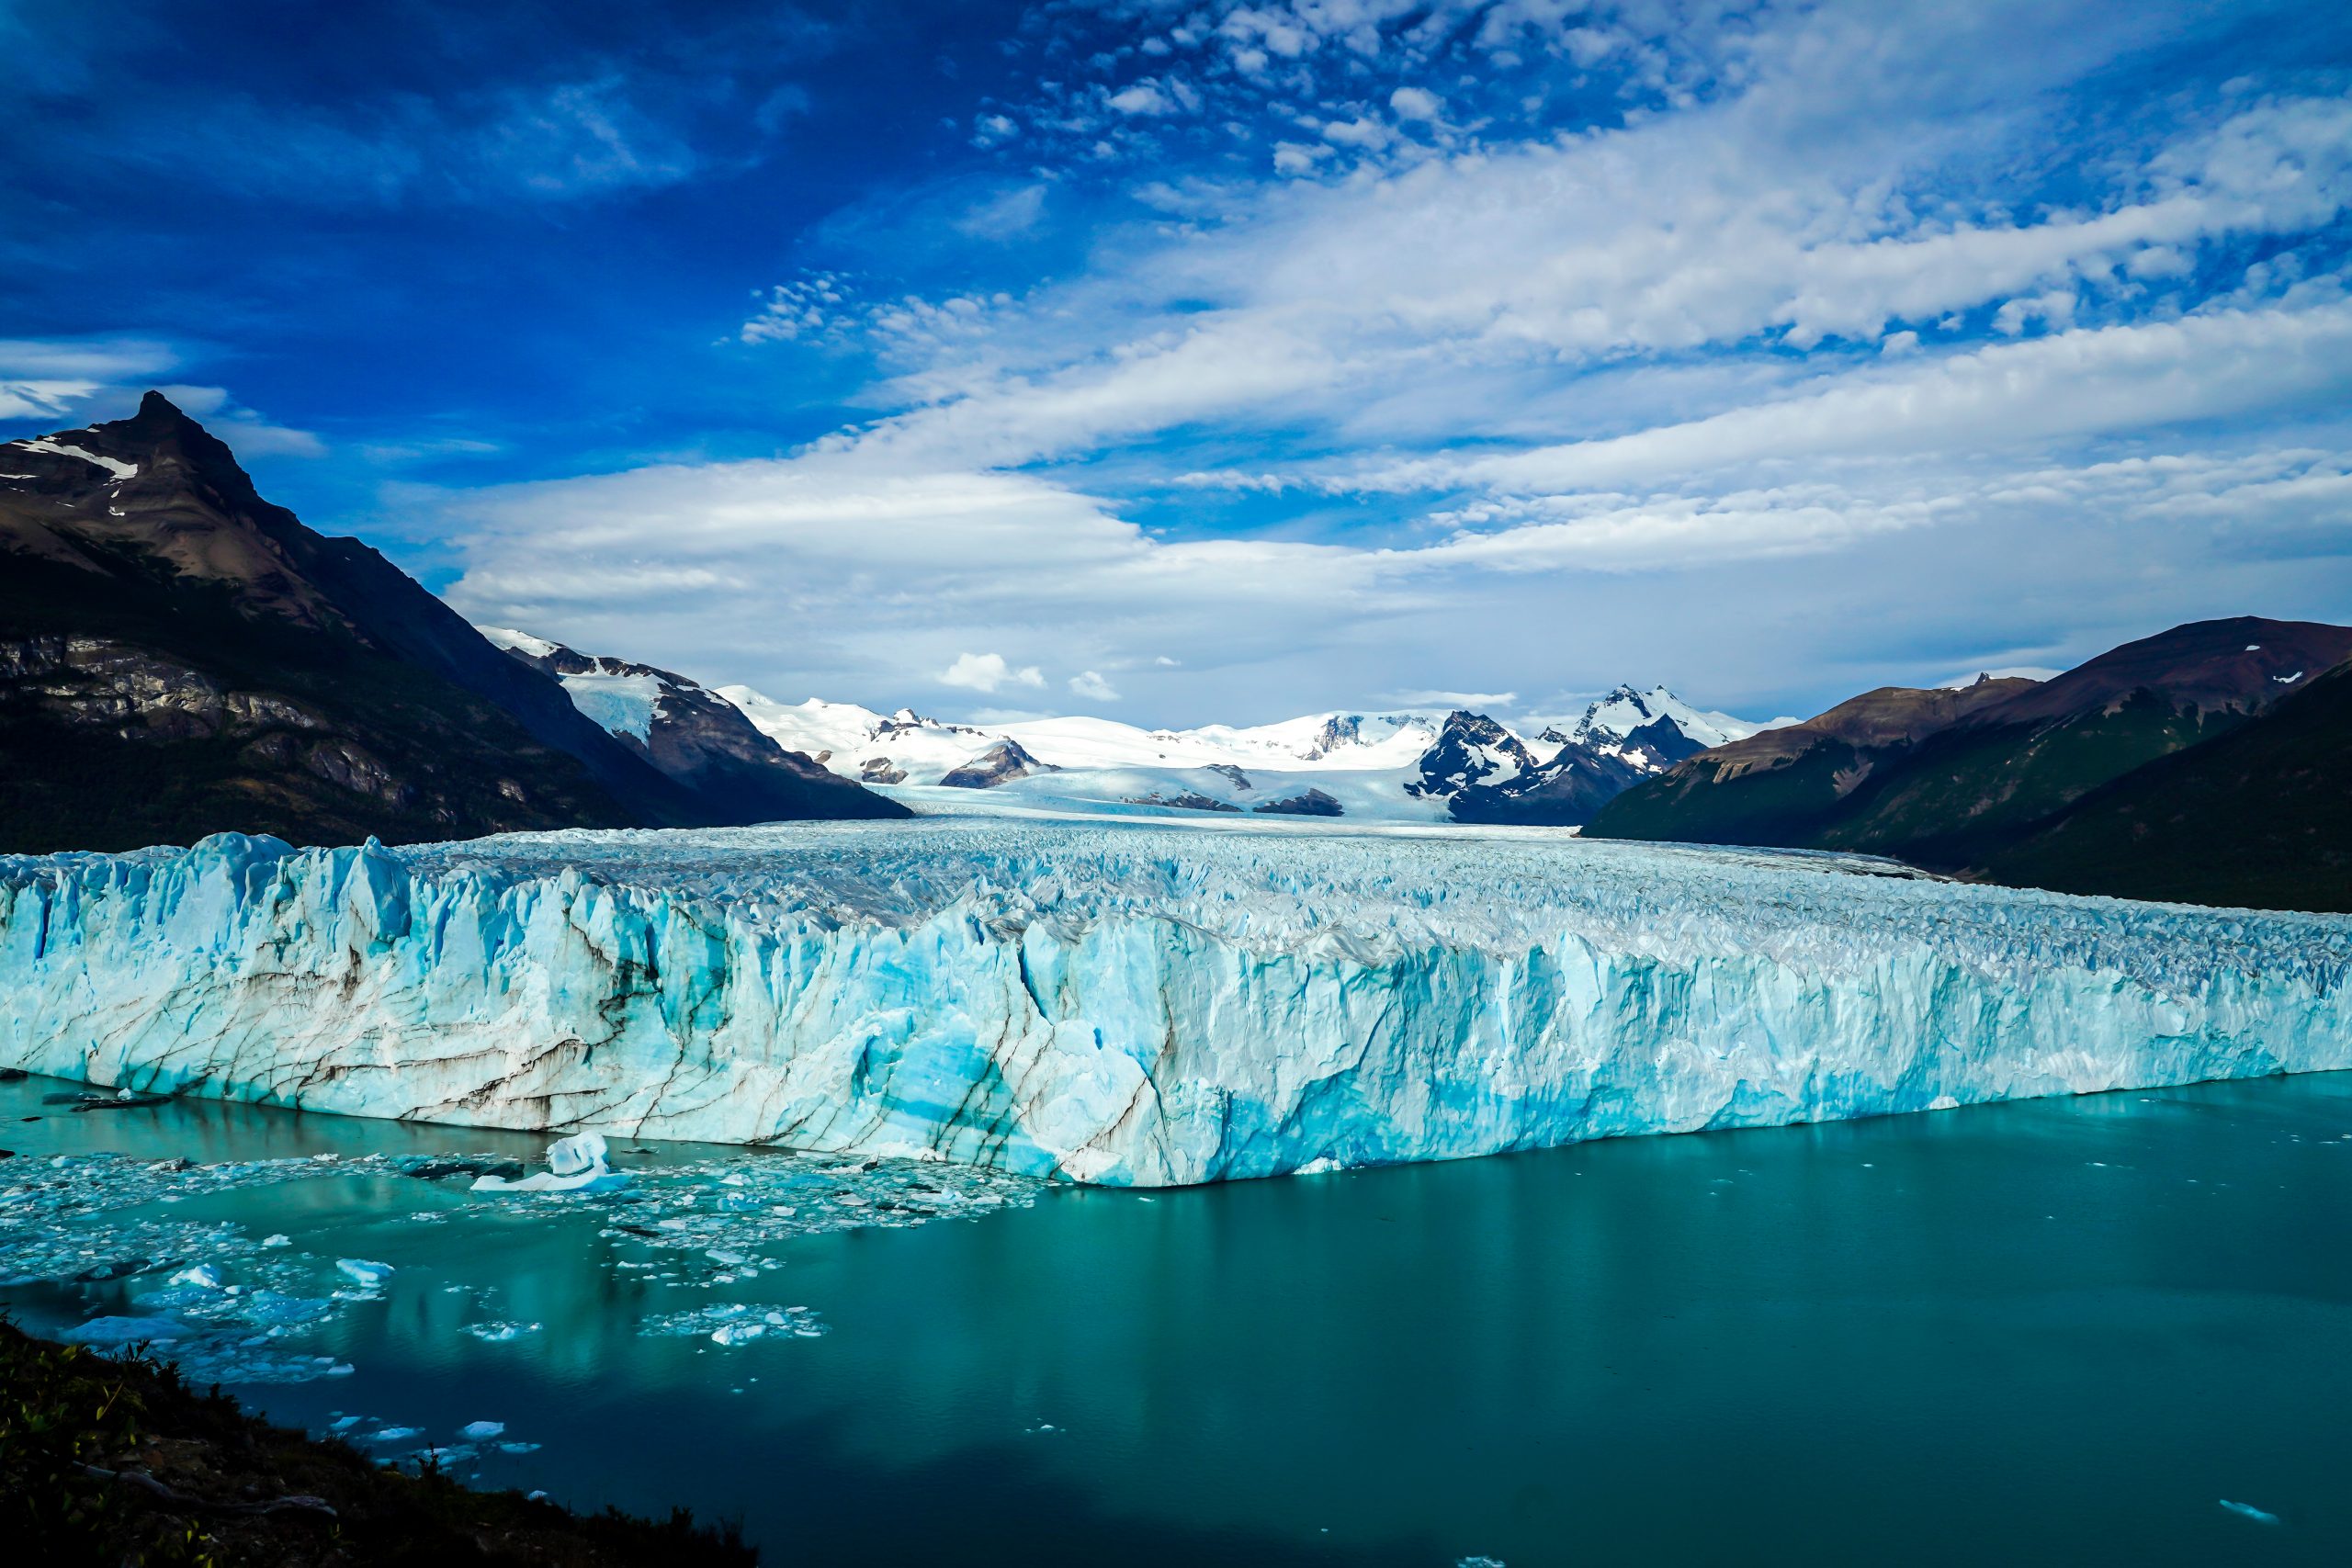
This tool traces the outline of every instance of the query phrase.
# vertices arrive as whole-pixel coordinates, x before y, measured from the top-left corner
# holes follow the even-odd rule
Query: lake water
[[[449,1440],[464,1422],[497,1420],[529,1453],[484,1449],[467,1472],[582,1504],[740,1517],[773,1562],[1412,1564],[1675,1562],[2201,1563],[2352,1561],[2352,1074],[2004,1105],[1867,1122],[1600,1143],[1535,1155],[1148,1193],[1046,1188],[965,1221],[821,1231],[763,1244],[741,1267],[650,1252],[611,1201],[486,1198],[373,1163],[274,1185],[181,1192],[107,1221],[243,1227],[223,1269],[331,1268],[336,1257],[390,1262],[391,1280],[288,1341],[353,1370],[303,1382],[236,1387],[251,1404],[315,1430],[351,1414]],[[53,1156],[106,1151],[204,1162],[481,1151],[535,1159],[544,1140],[181,1101],[153,1110],[77,1113],[40,1101],[58,1083],[0,1085],[6,1247],[25,1245]],[[733,1301],[806,1306],[822,1337],[779,1331],[737,1346],[640,1332],[646,1319]],[[52,1331],[130,1307],[161,1276],[0,1290],[26,1325]],[[672,1146],[616,1162],[712,1187],[761,1156]],[[502,1343],[466,1331],[492,1320],[540,1325]]]

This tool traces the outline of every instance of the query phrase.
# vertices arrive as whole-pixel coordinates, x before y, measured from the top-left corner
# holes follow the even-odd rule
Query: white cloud
[[[1396,88],[1391,95],[1389,104],[1401,120],[1428,122],[1442,119],[1443,112],[1443,100],[1434,93],[1419,86],[1407,85]]]
[[[1725,707],[1764,671],[1810,658],[1832,694],[1986,662],[2051,664],[2219,604],[2318,614],[2345,576],[2294,563],[2352,558],[2345,536],[2352,334],[2339,239],[2352,195],[2352,102],[2245,87],[2165,101],[2164,141],[2095,125],[2052,138],[2069,83],[2171,33],[2165,8],[1770,6],[1646,32],[1614,7],[1442,0],[1213,1],[1168,31],[1170,53],[1071,75],[1052,113],[1022,104],[1019,185],[942,181],[921,223],[1006,222],[1084,220],[1083,169],[1113,162],[1148,214],[1091,234],[1080,269],[1026,293],[861,301],[775,290],[741,331],[869,349],[888,378],[864,389],[878,416],[780,462],[691,466],[496,491],[458,502],[467,569],[451,594],[469,610],[633,650],[722,677],[896,705],[909,680],[1042,691],[1049,665],[1089,702],[1200,703],[1199,720],[1363,703],[1384,690],[1498,700],[1514,688],[1666,679]],[[1594,73],[1591,93],[1631,107],[1555,134],[1496,96],[1508,52]],[[1136,167],[1132,159],[1230,125],[1229,157]],[[1870,662],[1904,637],[1934,644],[1904,671]],[[1250,471],[1183,479],[1242,453]],[[1082,690],[1111,670],[1126,696]],[[1229,520],[1282,515],[1263,535]]]
[[[1247,421],[1277,408],[1284,420],[1360,425],[1376,407],[1395,438],[1441,440],[1532,416],[1524,385],[1643,358],[1849,343],[1901,351],[1971,311],[2000,306],[2000,325],[2063,330],[2077,314],[2112,313],[2149,282],[2124,276],[2134,258],[2335,221],[2352,195],[2352,106],[2332,100],[2258,100],[2114,174],[2111,206],[2019,221],[1999,209],[1922,219],[1919,197],[1889,189],[1884,163],[1782,147],[1771,94],[1505,151],[1484,148],[1335,186],[1277,179],[1250,193],[1193,194],[1182,205],[1217,220],[1172,238],[1130,236],[1102,276],[1055,287],[995,312],[956,348],[885,389],[912,406],[856,438],[955,465],[1015,463],[1078,454],[1148,431],[1205,421]],[[1335,154],[1332,142],[1277,141],[1275,172],[1311,176]],[[1325,130],[1351,137],[1367,120],[1338,119]],[[1759,365],[1758,376],[1786,376],[1786,361]]]
[[[2072,324],[2078,303],[2075,294],[2070,289],[2051,291],[2035,297],[2013,299],[2004,303],[1996,313],[1993,321],[1994,330],[2005,336],[2018,336],[2038,321],[2053,329],[2063,329]]]
[[[1509,710],[1517,705],[1517,692],[1475,692],[1419,689],[1408,689],[1384,694],[1379,700],[1383,705],[1407,709],[1484,710],[1492,709]]]
[[[1820,389],[1698,420],[1609,439],[1544,447],[1503,457],[1402,467],[1389,471],[1391,482],[1476,482],[1507,491],[1545,491],[1641,482],[1761,460],[2046,442],[2054,437],[2162,425],[2325,397],[2352,387],[2352,301],[2304,310],[2223,311],[2171,321],[2064,332],[2042,338],[1826,378]]]
[[[1173,97],[1155,81],[1144,80],[1109,96],[1105,101],[1112,109],[1127,116],[1161,116],[1176,113],[1178,106]]]
[[[977,655],[967,652],[960,653],[950,667],[936,677],[942,684],[992,694],[1007,683],[1042,689],[1045,683],[1041,671],[1036,666],[1012,668],[1001,655],[993,652]]]
[[[77,338],[0,340],[0,420],[68,423],[72,415],[106,398],[113,389],[156,377],[179,364],[180,354],[168,344],[142,338],[104,336]]]
[[[37,422],[55,427],[121,417],[133,412],[143,390],[155,388],[242,453],[250,456],[323,457],[328,447],[314,433],[281,425],[234,401],[223,387],[164,382],[162,375],[181,366],[184,355],[173,345],[148,339],[112,336],[77,339],[0,341],[0,420]]]
[[[1035,228],[1043,213],[1046,188],[1041,181],[1006,190],[977,203],[954,222],[960,232],[980,238],[1001,241],[1023,234]]]
[[[198,420],[236,451],[248,456],[284,456],[316,457],[327,455],[327,445],[314,433],[277,424],[233,402],[225,388],[169,383],[157,389],[190,416]]]
[[[1068,682],[1069,689],[1079,697],[1100,702],[1110,702],[1118,700],[1120,694],[1106,679],[1097,672],[1090,670],[1069,679]]]

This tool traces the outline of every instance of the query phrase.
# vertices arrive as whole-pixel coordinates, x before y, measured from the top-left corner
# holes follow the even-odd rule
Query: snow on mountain
[[[742,711],[686,676],[644,664],[581,653],[564,645],[512,628],[479,627],[484,638],[513,659],[558,682],[577,710],[650,761],[661,773],[695,793],[722,821],[754,822],[810,815],[813,811],[856,816],[900,816],[904,808],[875,796],[758,729]]]
[[[935,784],[939,778],[977,760],[1002,739],[1001,733],[940,722],[903,707],[888,716],[859,705],[813,698],[797,705],[782,705],[742,684],[719,687],[715,694],[740,709],[755,728],[786,749],[807,754],[837,773],[874,784]]]
[[[1653,731],[1662,719],[1702,751],[1738,739],[1768,728],[1719,712],[1697,709],[1660,684],[1645,693],[1623,684],[1588,705],[1583,715],[1563,732],[1547,728],[1547,738],[1556,734],[1562,739],[1598,748],[1628,742],[1643,731]]]
[[[556,675],[576,707],[607,732],[649,745],[656,721],[667,716],[662,705],[664,682],[645,667],[628,666],[623,661],[580,655],[572,660],[588,668]],[[534,662],[552,660],[571,651],[560,645],[510,628],[477,627],[492,645]]]
[[[887,716],[858,705],[821,701],[781,705],[743,685],[718,691],[780,745],[809,754],[835,772],[920,803],[933,789],[991,788],[1007,806],[1129,813],[1236,812],[1272,815],[1340,815],[1376,821],[1480,820],[1576,825],[1620,789],[1701,750],[1756,731],[1757,725],[1689,705],[1661,686],[1643,694],[1623,686],[1594,705],[1568,728],[1529,739],[1485,715],[1318,713],[1263,726],[1149,729],[1101,717],[1069,716],[978,726],[944,723],[904,709]]]

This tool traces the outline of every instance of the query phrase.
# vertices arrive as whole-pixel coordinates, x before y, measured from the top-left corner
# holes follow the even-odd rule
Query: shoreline
[[[313,1438],[251,1413],[216,1384],[201,1393],[169,1362],[135,1348],[117,1355],[38,1337],[0,1314],[0,1528],[36,1561],[279,1564],[469,1562],[521,1565],[678,1564],[748,1568],[759,1560],[734,1523],[697,1524],[684,1507],[660,1523],[609,1508],[590,1515],[521,1491],[478,1491],[429,1465],[415,1473],[373,1460],[337,1438]]]

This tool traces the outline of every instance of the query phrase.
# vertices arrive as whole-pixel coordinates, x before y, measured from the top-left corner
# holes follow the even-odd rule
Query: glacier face
[[[563,832],[399,849],[291,850],[276,840],[222,834],[187,850],[0,859],[0,1063],[93,1081],[377,1116],[933,1156],[1101,1183],[1156,1185],[1497,1152],[1604,1135],[1756,1125],[2352,1065],[2352,918],[2199,910],[1896,878],[1836,857],[1590,842],[1530,829],[1310,829],[1287,824],[1069,823],[967,818],[686,832]]]

